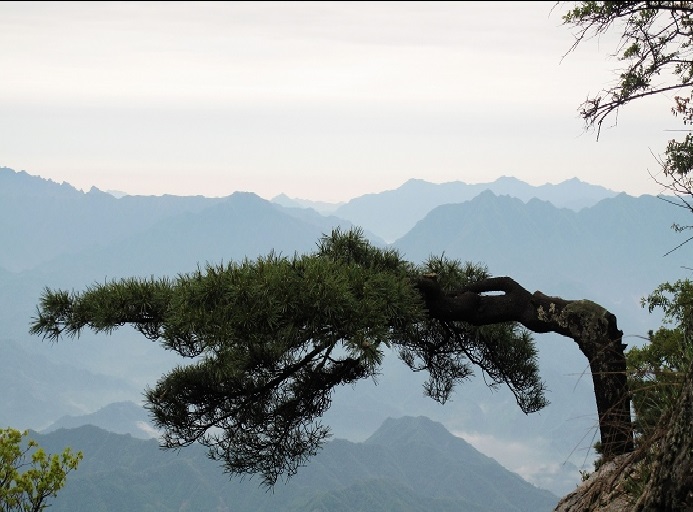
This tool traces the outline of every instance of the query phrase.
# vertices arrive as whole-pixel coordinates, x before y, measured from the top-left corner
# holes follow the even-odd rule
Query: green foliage
[[[689,332],[693,326],[693,318],[690,316],[693,309],[693,282],[687,279],[679,280],[674,283],[663,283],[645,299],[642,302],[643,307],[646,306],[651,313],[656,308],[660,308],[664,314],[664,321],[665,325],[669,325],[680,326],[685,332]]]
[[[68,447],[60,454],[47,455],[34,440],[22,441],[28,434],[11,428],[0,429],[0,512],[38,512],[47,508],[49,498],[54,497],[64,485],[69,472],[76,469],[82,457],[81,451],[74,455]]]
[[[453,290],[489,276],[485,268],[432,257],[421,269],[402,259],[395,250],[372,247],[360,230],[334,231],[320,241],[316,253],[290,257],[273,254],[258,259],[205,268],[173,279],[125,280],[91,286],[82,293],[45,290],[31,332],[56,341],[62,335],[77,336],[86,328],[106,333],[127,322],[151,339],[193,361],[164,375],[153,389],[146,390],[146,398],[156,425],[164,430],[165,445],[176,448],[198,441],[208,447],[211,458],[223,460],[227,470],[234,474],[261,473],[267,484],[274,484],[281,474],[292,475],[328,436],[328,430],[318,419],[329,408],[334,387],[377,376],[385,348],[396,348],[410,368],[430,372],[426,392],[435,399],[445,403],[456,383],[472,375],[471,363],[476,365],[491,378],[491,385],[507,383],[525,413],[537,410],[546,404],[530,334],[511,323],[476,328],[461,322],[441,322],[429,317],[415,284],[420,275],[435,273],[445,290]]]
[[[577,29],[575,46],[586,38],[616,30],[621,33],[617,56],[619,61],[625,63],[625,68],[621,69],[616,83],[598,95],[588,100],[583,106],[582,115],[589,125],[596,124],[600,126],[606,117],[628,102],[646,96],[688,87],[693,79],[693,18],[693,5],[689,2],[666,1],[660,2],[634,1],[586,1],[577,3],[563,15],[564,23]],[[662,76],[670,77],[670,82],[663,84],[657,79]]]
[[[668,156],[664,162],[664,169],[665,175],[673,177],[685,177],[693,167],[693,136],[687,134],[683,141],[669,140],[665,153]]]
[[[661,426],[661,420],[668,414],[680,395],[686,371],[693,361],[693,344],[691,340],[691,315],[693,303],[693,283],[688,280],[680,280],[673,284],[665,283],[660,286],[642,302],[651,312],[656,308],[660,308],[664,313],[664,327],[649,333],[649,343],[641,348],[631,348],[627,354],[629,381],[636,417],[636,431],[646,440],[652,437]]]
[[[693,3],[673,1],[652,2],[642,1],[590,1],[576,3],[563,17],[564,23],[577,29],[575,47],[585,38],[615,31],[621,35],[617,52],[618,60],[626,65],[619,72],[619,79],[599,94],[589,99],[582,105],[581,114],[588,127],[595,126],[600,127],[607,117],[618,112],[620,107],[634,100],[649,96],[672,91],[682,91],[683,94],[674,95],[674,105],[671,110],[675,116],[681,116],[685,126],[693,121],[693,109],[690,105],[693,83]],[[693,137],[688,133],[683,140],[670,139],[659,163],[667,183],[660,183],[678,196],[689,196],[693,194],[693,180],[689,174],[693,167]],[[693,209],[687,200],[682,199],[682,206]]]

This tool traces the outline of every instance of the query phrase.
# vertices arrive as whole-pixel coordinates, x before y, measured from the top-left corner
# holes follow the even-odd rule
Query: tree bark
[[[535,333],[555,332],[573,339],[589,362],[594,386],[601,437],[602,455],[607,459],[633,450],[633,430],[630,413],[630,401],[626,375],[625,345],[622,341],[622,331],[618,329],[615,315],[596,303],[586,300],[569,300],[548,296],[539,291],[531,293],[509,277],[499,277],[489,278],[454,292],[444,292],[433,273],[419,278],[416,284],[424,300],[430,316],[441,321],[462,321],[479,326],[503,322],[518,322]]]

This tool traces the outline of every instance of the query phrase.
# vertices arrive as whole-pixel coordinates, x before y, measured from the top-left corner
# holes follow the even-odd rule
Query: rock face
[[[604,464],[574,491],[560,500],[554,512],[630,512],[633,508],[633,501],[628,491],[628,484],[627,480],[632,473],[633,463],[633,453],[619,456]]]
[[[563,498],[553,512],[678,512],[693,511],[693,365],[688,372],[677,404],[663,421],[662,436],[647,446],[642,446],[635,452],[617,457],[601,467],[573,492]],[[649,478],[643,478],[645,470],[649,473]]]
[[[638,501],[634,510],[638,512],[670,512],[693,511],[693,365],[688,372],[682,392],[677,404],[673,411],[662,442],[658,447],[655,461],[652,467],[652,475]]]

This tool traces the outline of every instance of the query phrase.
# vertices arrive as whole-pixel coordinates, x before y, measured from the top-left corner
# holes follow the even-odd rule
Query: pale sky
[[[659,171],[653,153],[660,153],[679,124],[669,113],[672,98],[658,97],[624,109],[614,128],[604,129],[598,143],[593,133],[585,133],[577,113],[580,102],[613,79],[615,38],[592,41],[563,58],[574,40],[568,27],[561,26],[562,7],[553,8],[555,2],[279,2],[185,3],[0,2],[0,165],[85,189],[118,190],[126,193],[225,196],[242,189],[269,199],[283,192],[291,197],[336,202],[397,187],[412,177],[432,182],[490,182],[505,174],[533,184],[556,183],[573,178],[636,195],[662,191],[648,174]]]

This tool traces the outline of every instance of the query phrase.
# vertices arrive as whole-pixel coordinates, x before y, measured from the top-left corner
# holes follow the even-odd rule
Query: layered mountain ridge
[[[63,416],[86,416],[113,402],[141,401],[143,389],[181,361],[126,326],[108,337],[84,333],[80,338],[49,345],[26,334],[43,287],[81,290],[92,283],[132,276],[175,276],[203,266],[264,255],[273,250],[286,256],[314,251],[319,238],[336,226],[347,230],[356,220],[320,215],[311,209],[280,206],[250,193],[237,193],[224,198],[157,196],[126,196],[119,199],[95,189],[85,193],[63,184],[0,168],[0,240],[0,319],[4,331],[0,346],[10,357],[0,358],[0,378],[12,392],[0,395],[0,423],[23,428],[43,429]],[[566,298],[595,300],[615,313],[630,345],[639,343],[649,330],[659,327],[659,318],[642,309],[639,301],[661,282],[689,276],[690,248],[687,244],[665,257],[665,253],[683,241],[682,235],[670,229],[672,223],[690,224],[687,212],[655,197],[617,194],[576,210],[538,198],[523,199],[486,190],[470,199],[444,197],[391,245],[417,264],[433,254],[486,263],[493,275],[510,275],[526,288]],[[536,415],[522,415],[508,390],[489,391],[481,375],[457,388],[452,402],[443,407],[422,396],[422,375],[412,373],[392,354],[387,353],[378,386],[368,380],[337,391],[325,420],[336,436],[363,442],[389,416],[424,415],[444,424],[534,483],[561,495],[579,480],[578,468],[590,464],[596,412],[586,361],[571,341],[556,335],[537,335],[541,371],[549,390],[550,406]],[[376,213],[364,216],[398,217],[388,209],[385,193]],[[367,234],[376,245],[386,245],[387,236],[371,227]],[[593,188],[575,185],[587,195],[581,201],[594,201]]]

